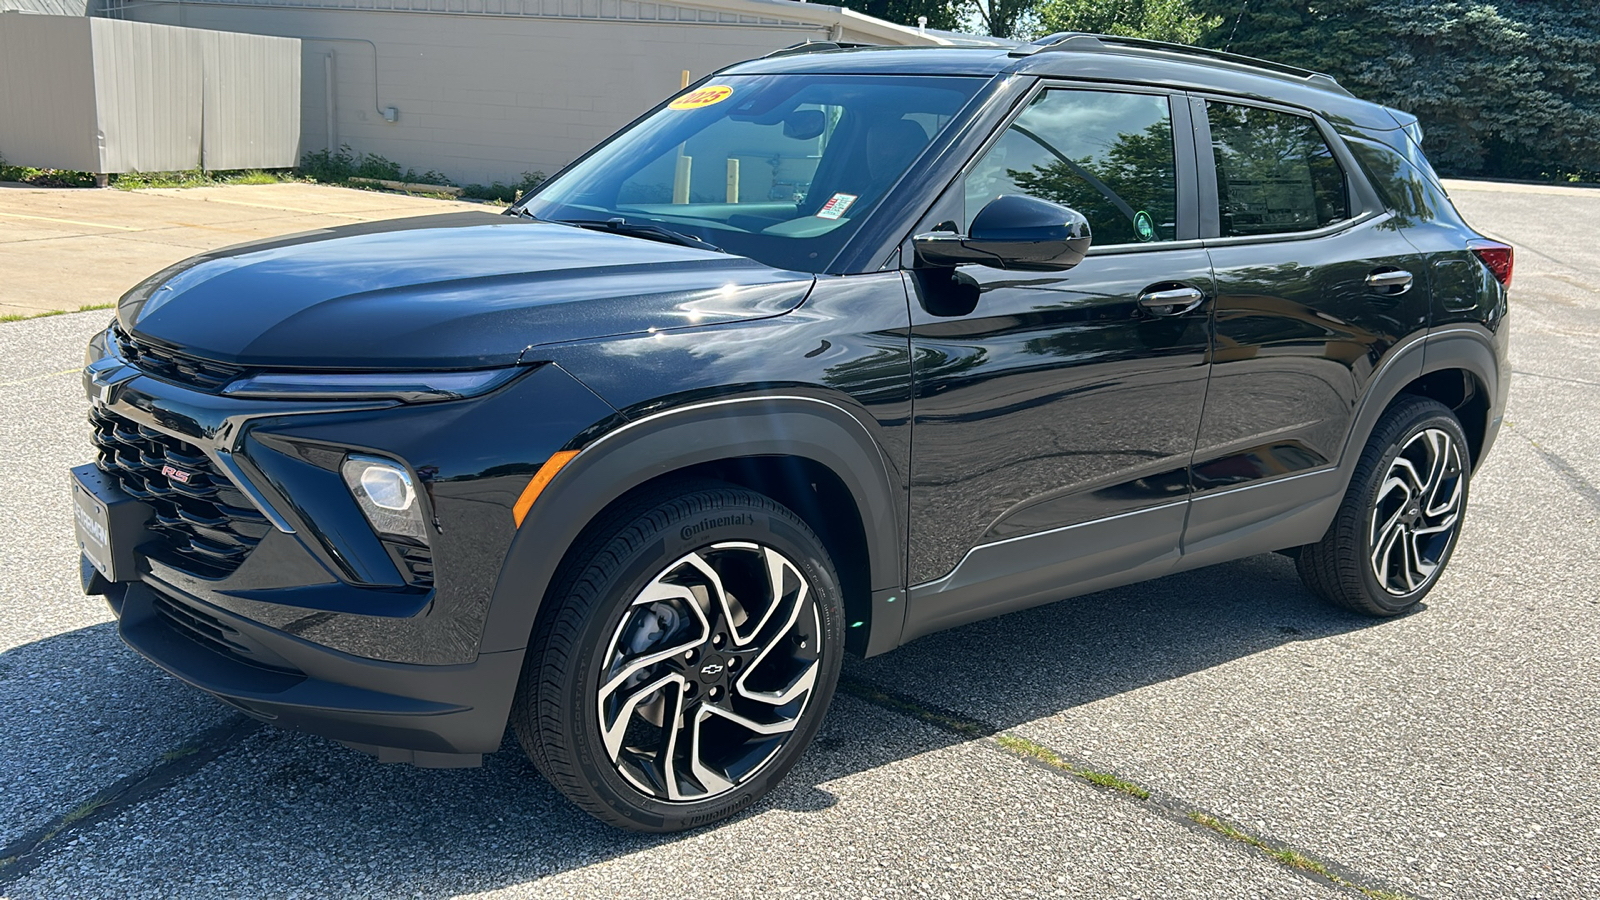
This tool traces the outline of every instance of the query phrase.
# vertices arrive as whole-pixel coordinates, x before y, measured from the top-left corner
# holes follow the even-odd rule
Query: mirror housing
[[[978,264],[1000,269],[1028,271],[1055,271],[1069,269],[1081,262],[1091,244],[1091,230],[1087,219],[1075,210],[1047,201],[1022,195],[1002,195],[989,202],[975,217],[968,235],[938,231],[916,235],[912,238],[918,265],[947,269],[964,264]]]

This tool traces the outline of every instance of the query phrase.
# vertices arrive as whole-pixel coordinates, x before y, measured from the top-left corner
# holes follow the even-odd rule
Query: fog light
[[[341,474],[363,512],[376,531],[385,535],[409,538],[427,545],[428,539],[421,507],[410,472],[402,465],[392,460],[372,456],[352,455],[346,459],[341,468]]]

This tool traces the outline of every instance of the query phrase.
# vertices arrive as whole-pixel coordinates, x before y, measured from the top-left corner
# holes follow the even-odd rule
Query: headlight
[[[492,391],[534,367],[524,366],[485,370],[456,372],[314,374],[292,373],[263,373],[234,382],[222,391],[230,396],[282,399],[395,399],[412,403],[445,401],[477,396]]]
[[[429,543],[420,503],[410,472],[397,461],[366,455],[350,455],[341,466],[341,474],[363,512],[375,530],[381,534],[412,539],[425,545]]]

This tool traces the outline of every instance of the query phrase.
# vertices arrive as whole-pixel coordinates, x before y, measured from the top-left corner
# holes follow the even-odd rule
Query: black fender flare
[[[837,402],[800,395],[764,395],[719,399],[681,406],[636,418],[589,441],[550,482],[527,513],[510,546],[487,613],[480,653],[524,649],[557,568],[586,525],[612,502],[653,478],[699,464],[742,457],[783,455],[806,458],[832,471],[855,498],[866,537],[873,597],[886,590],[904,596],[904,542],[896,505],[905,506],[904,490],[897,490],[890,465],[868,426]],[[870,644],[899,643],[899,618],[873,616]]]
[[[1501,373],[1492,332],[1480,325],[1455,325],[1415,336],[1391,351],[1372,377],[1354,417],[1354,422],[1340,456],[1341,496],[1380,417],[1405,387],[1424,375],[1451,369],[1464,370],[1478,379],[1485,387],[1491,400],[1499,396]],[[1500,412],[1498,404],[1491,402],[1484,433],[1484,450],[1493,441],[1494,419]]]

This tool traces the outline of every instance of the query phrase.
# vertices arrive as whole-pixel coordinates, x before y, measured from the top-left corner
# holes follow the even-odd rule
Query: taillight
[[[1468,240],[1468,246],[1480,259],[1502,285],[1509,287],[1513,274],[1514,255],[1512,246],[1501,242],[1484,239]]]

